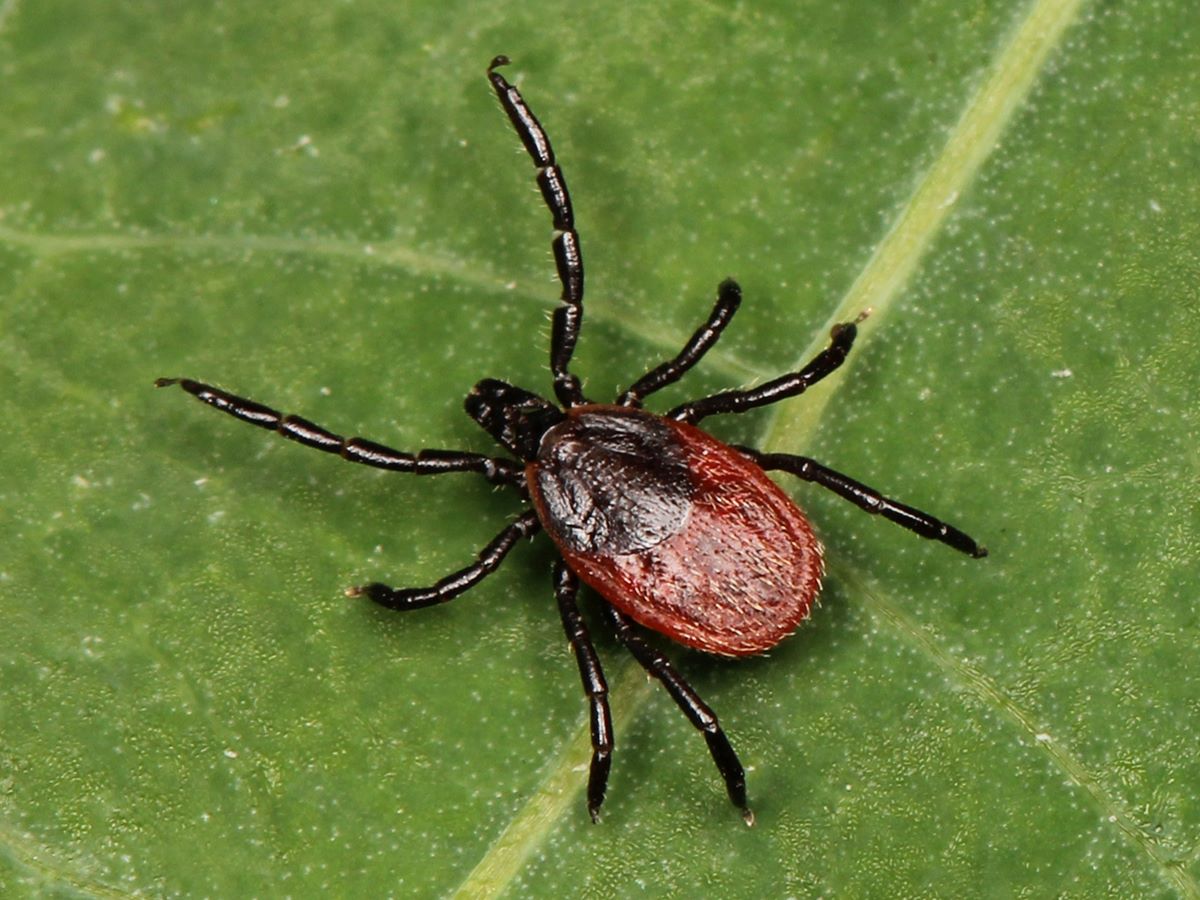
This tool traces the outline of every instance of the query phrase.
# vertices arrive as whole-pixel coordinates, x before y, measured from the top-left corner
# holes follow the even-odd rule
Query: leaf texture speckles
[[[321,893],[732,896],[1027,893],[1197,896],[1196,555],[1200,485],[1195,453],[1200,195],[1192,120],[1200,79],[1192,58],[1200,25],[1182,0],[1110,5],[1039,0],[1021,5],[926,0],[913,4],[686,6],[668,3],[599,10],[367,3],[150,11],[104,2],[83,22],[67,3],[0,4],[4,165],[0,170],[0,409],[10,434],[0,449],[0,585],[10,639],[0,651],[0,895]],[[835,392],[711,426],[720,437],[811,455],[978,534],[993,554],[979,563],[926,544],[804,485],[794,488],[824,539],[831,564],[821,609],[769,658],[727,663],[673,650],[678,665],[716,710],[747,765],[755,829],[732,813],[699,737],[594,622],[614,690],[619,742],[603,824],[592,827],[583,805],[584,705],[554,611],[544,543],[516,549],[503,573],[446,607],[398,617],[345,601],[342,588],[371,579],[426,583],[466,560],[515,511],[512,499],[470,479],[407,479],[359,470],[244,428],[150,387],[156,375],[199,376],[335,428],[405,447],[489,447],[460,409],[461,395],[483,375],[545,390],[545,314],[555,300],[547,225],[519,148],[482,75],[498,51],[551,132],[574,196],[588,273],[588,318],[577,360],[592,396],[611,395],[690,336],[726,275],[742,282],[746,302],[719,349],[662,403],[783,372],[863,303],[877,312]]]

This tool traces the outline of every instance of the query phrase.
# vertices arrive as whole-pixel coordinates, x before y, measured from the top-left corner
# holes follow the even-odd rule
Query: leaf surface
[[[0,647],[0,892],[6,896],[242,895],[777,896],[1198,896],[1197,607],[1200,483],[1196,397],[1200,354],[1200,76],[1194,61],[1200,22],[1184,0],[1137,3],[669,4],[563,10],[543,3],[182,5],[1,2],[0,377],[0,584],[6,639]],[[496,376],[547,394],[545,318],[558,296],[532,170],[482,76],[498,51],[550,133],[572,189],[588,268],[587,325],[575,361],[592,397],[608,398],[680,346],[707,313],[718,281],[737,276],[747,299],[719,348],[654,407],[791,370],[821,348],[831,323],[873,309],[848,366],[819,391],[772,409],[710,422],[718,437],[812,456],[964,528],[992,550],[978,563],[869,517],[812,486],[790,485],[825,541],[829,570],[819,610],[767,658],[726,662],[663,646],[720,717],[747,766],[757,827],[743,828],[696,733],[591,617],[613,690],[618,746],[602,824],[588,821],[582,795],[588,749],[584,704],[553,604],[545,539],[517,549],[500,572],[450,605],[400,617],[342,597],[347,584],[425,584],[464,564],[521,506],[475,478],[410,479],[345,465],[212,413],[153,378],[186,374],[390,446],[492,449],[459,405],[476,379]]]

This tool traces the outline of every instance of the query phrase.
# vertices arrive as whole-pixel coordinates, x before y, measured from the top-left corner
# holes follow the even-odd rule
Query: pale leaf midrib
[[[1026,99],[1051,50],[1059,44],[1066,29],[1076,18],[1083,0],[1038,0],[1011,32],[982,83],[969,100],[943,148],[849,290],[829,316],[827,326],[797,363],[801,365],[826,345],[828,328],[869,308],[873,313],[860,330],[864,338],[880,326],[962,195],[997,144],[1012,115]],[[521,870],[524,862],[556,823],[522,812],[512,820],[457,891],[457,897],[490,897],[502,894]],[[833,376],[806,395],[802,403],[781,405],[769,418],[762,447],[799,452],[810,442],[841,379]],[[583,782],[562,796],[564,781],[561,766],[548,773],[545,788],[530,799],[525,810],[542,809],[549,793],[555,797],[555,808],[565,812]],[[560,760],[573,766],[587,757],[588,733],[583,727],[565,749]],[[628,718],[637,700],[618,690],[615,705]],[[945,668],[940,647],[920,645],[933,666]],[[1163,871],[1163,864],[1143,841],[1133,841]],[[1181,887],[1176,869],[1167,869],[1168,880]],[[997,710],[1012,721],[1011,713],[1003,704]],[[621,682],[628,680],[629,665],[621,671]],[[1111,800],[1102,800],[1100,805],[1115,808]],[[1062,756],[1050,755],[1062,767]],[[518,833],[532,827],[537,833]]]
[[[1041,0],[1032,4],[1026,17],[1018,22],[991,68],[964,108],[937,158],[917,182],[915,189],[849,289],[831,313],[824,327],[797,362],[797,368],[827,345],[829,329],[836,323],[850,320],[867,309],[872,315],[858,327],[860,346],[884,322],[939,233],[996,145],[1016,110],[1028,96],[1050,52],[1058,46],[1067,27],[1074,21],[1084,0]],[[775,406],[767,420],[761,445],[764,449],[802,453],[811,443],[831,399],[853,361],[853,352],[848,365],[810,390],[800,399]]]

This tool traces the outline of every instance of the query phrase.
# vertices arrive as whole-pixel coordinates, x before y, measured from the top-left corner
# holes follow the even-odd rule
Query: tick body
[[[750,389],[725,391],[682,404],[661,415],[641,409],[645,398],[683,377],[716,342],[741,303],[741,290],[731,279],[721,283],[712,313],[676,356],[648,371],[609,405],[589,401],[570,365],[583,317],[584,267],[570,196],[547,135],[517,89],[497,70],[509,61],[501,55],[488,68],[488,79],[537,170],[536,179],[556,230],[551,244],[563,294],[552,318],[550,368],[557,403],[498,379],[482,379],[466,397],[465,410],[510,456],[494,456],[454,450],[400,451],[360,437],[344,437],[312,422],[188,378],[160,378],[157,386],[175,385],[221,411],[305,445],[371,467],[421,475],[475,472],[532,504],[480,551],[475,561],[428,587],[396,589],[376,582],[346,592],[404,612],[452,600],[495,571],[519,540],[545,530],[561,554],[552,577],[559,614],[577,663],[588,705],[593,749],[587,788],[587,809],[595,822],[605,797],[614,743],[606,680],[576,598],[580,580],[595,590],[601,611],[620,642],[665,689],[704,738],[732,803],[752,825],[742,766],[716,716],[662,654],[639,634],[638,625],[692,648],[728,657],[765,652],[791,634],[808,613],[821,585],[822,550],[805,515],[765,472],[784,471],[826,488],[864,509],[978,559],[987,552],[963,531],[808,458],[724,444],[695,426],[706,416],[743,412],[800,394],[840,366],[855,341],[857,320],[833,327],[828,346],[802,368]]]
[[[804,515],[784,492],[751,460],[693,426],[634,408],[595,405],[571,408],[565,420],[546,433],[537,457],[526,469],[533,504],[542,524],[572,571],[622,613],[684,645],[715,654],[737,656],[764,652],[792,633],[808,612],[819,588],[822,571],[821,547]]]

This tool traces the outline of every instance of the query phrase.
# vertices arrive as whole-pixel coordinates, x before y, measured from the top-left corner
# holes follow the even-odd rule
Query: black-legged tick
[[[658,679],[704,738],[732,801],[751,825],[743,767],[711,710],[663,656],[636,633],[634,622],[690,647],[729,657],[765,652],[790,634],[808,613],[821,584],[822,550],[804,514],[764,471],[781,470],[820,485],[864,509],[978,559],[987,551],[959,529],[882,494],[809,458],[723,444],[694,426],[709,415],[745,412],[801,393],[840,366],[855,340],[857,320],[833,327],[830,345],[803,368],[748,390],[725,391],[683,404],[661,415],[642,410],[643,399],[681,378],[715,344],[740,304],[741,291],[732,279],[721,283],[713,311],[677,356],[643,375],[611,405],[589,401],[569,366],[583,317],[584,268],[567,186],[546,133],[516,88],[497,70],[509,60],[498,55],[488,68],[488,78],[537,169],[537,182],[554,221],[553,251],[563,294],[553,316],[550,363],[558,404],[497,379],[480,380],[465,399],[466,412],[514,458],[430,449],[412,455],[357,437],[345,438],[310,422],[190,379],[158,378],[157,386],[177,385],[217,409],[306,445],[376,468],[426,475],[476,471],[495,484],[511,487],[532,504],[481,551],[475,562],[428,587],[395,589],[378,582],[349,590],[394,610],[410,610],[449,601],[494,572],[517,541],[544,528],[561,554],[553,575],[558,608],[590,703],[592,754],[586,799],[590,815],[597,821],[607,786],[613,743],[607,684],[575,599],[580,579],[593,588],[616,635],[648,673]]]

